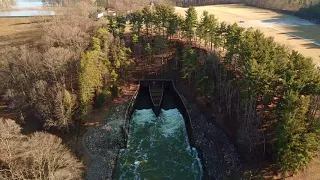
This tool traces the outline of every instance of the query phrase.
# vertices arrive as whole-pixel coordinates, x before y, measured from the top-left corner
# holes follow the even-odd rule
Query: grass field
[[[310,22],[293,16],[281,14],[268,10],[240,5],[219,5],[203,6],[195,7],[197,11],[199,20],[204,10],[215,15],[220,21],[224,21],[228,23],[232,23],[236,22],[241,26],[247,28],[252,27],[260,30],[268,36],[273,36],[277,42],[283,43],[288,46],[306,56],[313,58],[315,63],[320,67],[320,25],[317,25]],[[175,9],[177,13],[184,15],[186,8],[176,7]],[[244,21],[244,23],[239,23],[240,21]]]
[[[0,49],[9,46],[17,46],[26,44],[36,39],[41,36],[37,22],[42,19],[35,17],[24,17],[22,18],[0,18]]]

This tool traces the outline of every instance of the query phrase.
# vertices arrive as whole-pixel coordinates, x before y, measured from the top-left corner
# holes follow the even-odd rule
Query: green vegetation
[[[4,95],[5,99],[13,105],[14,109],[18,110],[23,115],[21,121],[32,112],[32,115],[47,128],[54,127],[63,130],[67,130],[82,119],[92,109],[92,105],[100,107],[113,96],[117,96],[118,92],[118,81],[122,78],[126,78],[127,70],[131,63],[128,59],[129,49],[125,47],[123,40],[120,39],[123,35],[125,24],[124,16],[117,16],[115,19],[116,25],[113,32],[109,25],[109,30],[114,36],[108,32],[107,27],[97,28],[99,24],[90,19],[85,15],[75,14],[71,16],[54,17],[51,21],[41,23],[42,32],[45,32],[38,43],[31,47],[22,46],[17,48],[14,47],[3,50],[1,56],[0,77],[2,82],[0,90]]]
[[[1,48],[0,57],[0,93],[10,108],[10,112],[20,116],[15,119],[20,124],[27,123],[27,128],[31,121],[42,130],[52,130],[58,134],[70,133],[68,137],[63,136],[65,141],[71,140],[70,147],[74,147],[73,152],[78,151],[79,136],[83,121],[93,108],[103,107],[107,103],[119,95],[119,86],[121,80],[129,77],[128,69],[132,65],[129,56],[131,50],[124,45],[123,35],[126,21],[124,16],[120,15],[114,18],[115,26],[111,27],[89,18],[87,13],[78,7],[77,12],[45,19],[37,25],[42,33],[38,40],[27,46]],[[82,179],[83,167],[62,143],[62,140],[55,136],[43,133],[37,133],[29,136],[21,135],[19,126],[9,120],[0,120],[0,160],[0,179]],[[15,137],[6,137],[12,133]]]
[[[186,12],[186,17],[184,23],[182,27],[184,27],[181,29],[185,32],[184,34],[186,38],[187,38],[190,42],[195,35],[195,33],[197,22],[197,14],[194,7],[190,7]]]
[[[49,22],[44,22],[41,27],[44,33],[41,38],[39,43],[29,47],[8,48],[0,55],[0,91],[4,96],[6,101],[24,116],[31,112],[33,116],[47,128],[53,127],[63,130],[67,130],[75,124],[79,125],[82,119],[95,107],[101,107],[107,102],[119,94],[119,85],[130,77],[130,69],[132,65],[130,54],[142,59],[142,66],[153,65],[154,57],[160,55],[162,60],[161,65],[165,64],[164,55],[171,56],[168,52],[174,48],[177,67],[188,82],[188,86],[197,90],[208,101],[216,105],[211,109],[217,115],[220,125],[225,126],[229,123],[235,127],[234,134],[240,150],[249,156],[254,156],[261,146],[266,146],[260,142],[269,143],[266,151],[273,152],[282,170],[286,172],[294,172],[305,167],[312,158],[318,147],[320,136],[319,100],[320,84],[320,75],[312,60],[278,43],[258,30],[241,28],[236,24],[228,25],[224,22],[219,23],[215,16],[206,12],[202,13],[201,21],[197,22],[197,14],[193,6],[188,9],[184,18],[175,14],[173,8],[165,5],[156,5],[155,8],[146,7],[130,14],[131,36],[125,35],[126,20],[125,15],[109,16],[107,26],[92,21],[86,16],[71,16],[55,17]],[[175,38],[180,42],[169,42]]]
[[[98,98],[96,104],[98,107],[102,107],[106,100],[109,99],[111,94],[115,98],[118,94],[118,89],[117,84],[120,74],[123,77],[125,77],[127,69],[130,65],[130,61],[128,59],[128,55],[131,51],[130,49],[125,47],[124,43],[118,38],[124,34],[120,33],[117,33],[118,36],[111,37],[105,28],[99,28],[97,31],[97,37],[93,37],[92,40],[91,50],[88,51],[82,55],[80,62],[79,77],[80,99],[81,106],[82,110],[82,116],[87,115],[87,108],[90,107],[92,102],[94,98]],[[112,32],[110,26],[113,26],[114,21],[110,21],[109,29],[112,33],[116,31],[119,32],[123,29],[123,26],[116,26],[116,30],[115,28]],[[121,21],[120,22],[116,21],[117,24],[121,24],[123,15],[114,19]],[[108,42],[110,38],[112,38],[112,42]],[[112,43],[112,46],[111,46],[107,43]]]
[[[243,151],[249,155],[261,146],[261,141],[265,140],[273,146],[266,151],[274,151],[278,163],[283,171],[294,172],[305,167],[314,155],[314,152],[318,149],[319,127],[311,124],[319,124],[319,118],[314,114],[320,109],[313,109],[313,117],[311,113],[311,107],[310,103],[319,94],[320,80],[320,75],[311,59],[304,57],[300,54],[276,42],[270,37],[265,37],[263,33],[258,30],[241,28],[237,24],[229,25],[225,23],[219,23],[215,16],[204,12],[199,23],[197,23],[197,15],[192,6],[186,12],[186,17],[174,25],[170,25],[171,19],[177,17],[171,13],[170,7],[162,6],[156,6],[154,11],[147,9],[143,11],[148,16],[140,16],[134,15],[131,23],[138,28],[133,28],[134,33],[142,34],[144,26],[147,32],[155,32],[155,41],[161,37],[171,37],[178,35],[180,30],[189,43],[183,48],[181,60],[183,77],[187,79],[190,85],[201,91],[208,99],[218,105],[221,109],[221,115],[237,125],[237,142]],[[194,44],[215,51],[205,55],[193,48]],[[147,43],[144,49],[156,49],[165,46],[166,42],[157,40],[153,48]],[[277,132],[269,138],[265,135],[271,132]],[[267,126],[266,130],[262,130],[262,126]],[[136,14],[143,14],[139,10]]]

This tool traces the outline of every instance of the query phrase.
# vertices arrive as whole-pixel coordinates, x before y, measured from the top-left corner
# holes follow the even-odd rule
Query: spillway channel
[[[148,179],[155,180],[159,179],[196,180],[202,179],[202,166],[196,149],[190,146],[184,118],[175,102],[171,92],[167,89],[164,91],[160,111],[158,114],[152,107],[152,102],[148,93],[148,88],[140,89],[135,108],[131,116],[129,127],[130,131],[127,141],[127,146],[125,149],[121,149],[118,157],[115,178],[123,180],[132,179]]]

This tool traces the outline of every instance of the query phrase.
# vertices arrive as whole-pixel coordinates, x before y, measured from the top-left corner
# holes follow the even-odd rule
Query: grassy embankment
[[[241,5],[213,5],[209,6],[200,6],[195,8],[198,14],[199,21],[204,10],[215,15],[220,21],[224,21],[228,23],[237,23],[241,26],[247,28],[252,27],[260,30],[267,36],[273,36],[277,42],[284,44],[306,56],[311,57],[318,66],[320,65],[320,33],[320,25],[313,24],[308,21],[292,16],[282,14],[269,10]],[[313,160],[305,171],[299,173],[293,177],[287,178],[291,180],[307,180],[311,179],[313,180],[320,179],[320,172],[316,170],[320,168],[320,158],[318,157]],[[273,169],[262,169],[257,178],[264,179],[281,179],[280,174],[273,173]],[[176,12],[184,16],[186,8],[176,7]],[[241,21],[245,23],[239,23]]]
[[[318,66],[320,65],[320,25],[313,24],[308,21],[292,16],[282,14],[269,10],[241,5],[213,5],[209,6],[202,6],[196,7],[199,21],[204,10],[215,15],[220,21],[224,21],[228,23],[237,23],[241,26],[247,28],[252,27],[260,30],[267,36],[273,36],[277,42],[284,44],[308,57],[311,57]],[[320,158],[316,157],[304,172],[300,172],[293,177],[289,177],[290,180],[316,180],[320,179],[320,173],[318,170],[320,166]],[[281,176],[275,174],[272,169],[262,169],[257,178],[264,179],[281,179]],[[176,7],[176,12],[184,16],[186,8]],[[241,21],[245,23],[239,23]]]
[[[241,5],[230,4],[232,5],[220,5],[200,6],[195,8],[198,14],[199,20],[204,10],[208,11],[210,13],[215,15],[220,21],[224,21],[228,23],[238,23],[240,26],[248,28],[251,27],[261,30],[266,36],[273,36],[277,42],[284,44],[306,56],[313,58],[315,63],[320,67],[320,25],[313,24],[308,21],[292,16],[282,14],[269,10]],[[175,9],[177,13],[184,15],[186,8],[176,7]],[[241,21],[244,21],[244,23],[239,23]],[[318,43],[319,45],[314,44]]]

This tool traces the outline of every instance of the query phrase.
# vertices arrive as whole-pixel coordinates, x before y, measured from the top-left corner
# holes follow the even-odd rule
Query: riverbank
[[[229,139],[226,134],[204,116],[201,112],[197,106],[195,102],[189,100],[182,95],[182,99],[184,102],[189,112],[190,118],[192,122],[193,132],[193,138],[195,141],[195,145],[200,155],[204,172],[204,178],[209,180],[214,179],[236,179],[241,177],[241,171],[242,167],[239,155],[236,150],[234,146]]]
[[[82,144],[84,152],[82,159],[86,162],[86,179],[90,180],[97,179],[112,179],[114,169],[116,164],[116,160],[120,149],[124,147],[124,136],[121,128],[125,122],[125,114],[130,101],[131,97],[137,88],[136,84],[122,87],[122,95],[111,102],[105,106],[100,109],[96,110],[89,115],[85,120],[84,125],[86,128],[86,133],[82,137]]]
[[[83,143],[90,157],[90,164],[88,167],[86,175],[86,179],[90,180],[95,179],[111,179],[113,171],[116,165],[116,159],[119,151],[123,146],[124,141],[122,132],[120,127],[124,124],[124,116],[126,109],[126,100],[124,100],[123,103],[117,104],[110,109],[110,112],[115,112],[106,115],[106,120],[102,124],[97,127],[88,128],[87,134],[83,136]]]
[[[119,150],[123,147],[123,135],[120,127],[124,125],[124,117],[130,96],[122,96],[119,101],[111,104],[102,111],[96,112],[94,116],[89,116],[85,125],[90,127],[87,128],[87,132],[83,137],[83,142],[84,148],[88,153],[90,161],[87,165],[87,172],[86,179],[110,179],[112,178]],[[184,97],[182,98],[188,110],[193,126],[193,133],[192,137],[195,141],[195,145],[199,153],[204,171],[204,179],[214,179],[233,178],[238,177],[242,166],[238,155],[235,148],[224,133],[210,121],[208,121],[200,111],[195,103]],[[98,120],[104,119],[102,122]]]

